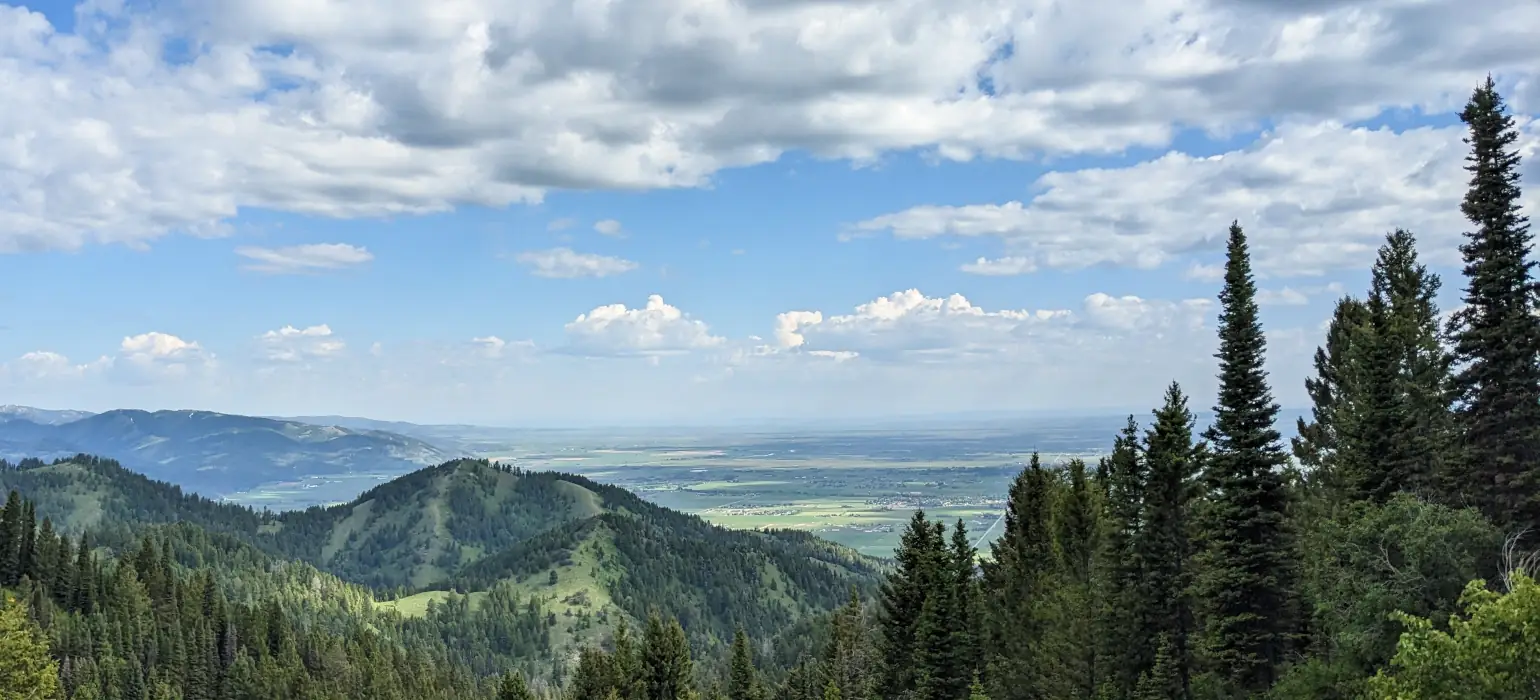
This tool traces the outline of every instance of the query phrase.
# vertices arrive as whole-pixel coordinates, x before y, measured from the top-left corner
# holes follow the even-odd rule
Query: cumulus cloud
[[[301,329],[290,326],[265,332],[257,338],[262,359],[274,362],[291,363],[334,358],[340,356],[346,348],[345,341],[335,337],[328,325],[322,324]]]
[[[644,307],[629,309],[623,303],[601,306],[579,316],[564,327],[569,345],[563,350],[571,353],[592,356],[653,356],[683,353],[691,350],[716,347],[724,344],[727,339],[712,334],[705,322],[691,318],[678,308],[666,303],[660,295],[650,295]]]
[[[249,270],[271,274],[289,274],[346,268],[365,264],[373,260],[375,256],[365,248],[342,243],[310,244],[278,248],[242,247],[235,249],[237,254],[252,261],[242,267]]]
[[[1533,80],[1540,4],[1507,0],[1347,1],[1338,3],[1084,2],[1053,4],[999,0],[895,0],[891,2],[748,2],[661,0],[590,4],[408,1],[288,3],[235,0],[217,3],[81,3],[73,34],[59,32],[40,12],[0,5],[0,78],[13,102],[29,106],[0,115],[0,181],[12,197],[0,198],[0,251],[75,248],[91,242],[142,242],[171,231],[218,232],[222,221],[249,207],[331,216],[385,216],[538,201],[551,189],[635,189],[703,186],[723,168],[773,161],[791,149],[863,161],[897,150],[922,149],[942,159],[1025,158],[1044,153],[1121,152],[1130,146],[1165,146],[1183,125],[1225,132],[1271,118],[1360,120],[1393,106],[1447,111],[1489,70],[1512,82]],[[191,55],[173,65],[165,59],[172,43]]]
[[[148,380],[168,378],[180,378],[214,369],[216,357],[195,341],[187,341],[175,335],[153,331],[123,338],[113,364],[114,369],[120,371],[122,377],[132,380]]]
[[[632,261],[617,257],[595,254],[579,253],[565,247],[539,251],[527,251],[518,255],[516,259],[518,263],[530,269],[532,275],[548,278],[568,278],[603,277],[621,274],[636,269],[639,265]]]
[[[1149,300],[1134,296],[1116,297],[1102,293],[1087,295],[1078,311],[1067,309],[985,310],[959,294],[932,298],[913,288],[862,304],[848,314],[826,315],[820,311],[792,311],[778,315],[773,334],[779,350],[848,358],[858,356],[887,361],[903,360],[937,362],[985,358],[1016,361],[1063,361],[1084,364],[1091,356],[1073,357],[1110,338],[1135,338],[1152,343],[1196,336],[1212,311],[1212,303],[1203,299],[1176,301]]]
[[[618,220],[612,219],[604,219],[595,223],[593,227],[595,231],[603,235],[610,236],[619,236],[623,233],[621,224]]]
[[[1248,233],[1258,272],[1278,276],[1318,275],[1333,269],[1367,266],[1387,231],[1406,226],[1418,234],[1427,260],[1438,263],[1455,262],[1460,234],[1467,227],[1458,206],[1465,187],[1463,127],[1419,128],[1398,133],[1389,129],[1350,128],[1330,122],[1286,124],[1244,149],[1208,158],[1175,153],[1129,167],[1045,173],[1033,185],[1038,194],[1029,200],[959,206],[919,206],[854,224],[857,232],[886,232],[898,238],[983,237],[999,239],[1019,264],[1072,270],[1101,264],[1151,270],[1193,253],[1221,253],[1229,223],[1237,218]],[[1222,268],[1193,261],[1186,271],[1190,278],[1212,280],[1222,276]],[[1540,122],[1525,121],[1521,149],[1540,148]]]

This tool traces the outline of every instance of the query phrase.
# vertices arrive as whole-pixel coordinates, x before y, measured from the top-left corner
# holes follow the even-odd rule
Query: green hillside
[[[638,626],[652,609],[679,619],[703,650],[725,645],[737,625],[767,638],[806,616],[836,608],[855,589],[871,592],[880,573],[880,563],[803,533],[731,531],[652,504],[624,490],[570,474],[524,472],[479,460],[457,460],[421,470],[380,485],[344,505],[274,514],[205,499],[122,468],[111,460],[81,456],[49,465],[35,461],[0,471],[0,491],[15,489],[65,533],[91,531],[104,543],[130,547],[138,536],[169,522],[217,541],[242,562],[241,570],[274,569],[287,560],[372,592],[379,612],[397,613],[405,622],[432,619],[434,629],[458,628],[476,616],[493,591],[539,607],[546,619],[543,642],[559,659],[609,634],[622,619]]]

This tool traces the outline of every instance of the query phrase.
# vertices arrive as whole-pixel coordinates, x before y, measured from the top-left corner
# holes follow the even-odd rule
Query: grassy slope
[[[626,491],[570,475],[509,473],[469,461],[425,469],[372,489],[349,504],[266,517],[236,507],[208,502],[180,517],[247,540],[271,554],[304,560],[349,580],[383,585],[366,577],[388,572],[416,593],[397,600],[376,603],[374,607],[411,617],[424,615],[430,602],[448,600],[446,580],[459,579],[463,590],[481,591],[501,581],[511,582],[521,594],[538,596],[557,617],[552,643],[559,650],[573,650],[607,632],[622,618],[637,624],[639,585],[646,596],[655,585],[671,587],[670,599],[705,606],[705,593],[682,583],[687,572],[757,550],[754,605],[779,607],[795,618],[820,609],[776,562],[808,560],[827,570],[832,580],[868,585],[873,579],[870,567],[850,551],[799,533],[723,533],[699,519],[655,506]],[[71,530],[96,526],[105,513],[140,513],[156,523],[170,518],[162,507],[137,510],[123,491],[143,490],[148,481],[130,472],[68,463],[35,470],[30,479],[46,476],[48,497]],[[693,548],[692,559],[674,569],[635,554],[639,542],[654,542],[668,552]],[[458,527],[494,525],[500,528],[491,538],[457,537],[452,530],[453,502],[482,514],[463,519]],[[448,571],[438,561],[452,547],[459,549],[460,565]],[[176,492],[156,496],[167,503],[194,501]],[[617,532],[624,531],[630,556],[616,550]],[[480,572],[479,580],[466,587],[465,572]],[[616,590],[630,590],[627,605],[616,599]],[[638,578],[636,567],[651,569]],[[471,593],[473,606],[483,594]]]

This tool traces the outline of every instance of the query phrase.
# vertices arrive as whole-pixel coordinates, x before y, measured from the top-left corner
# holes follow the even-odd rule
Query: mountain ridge
[[[131,541],[126,533],[171,526],[190,527],[243,543],[275,561],[299,562],[375,592],[380,606],[412,619],[467,605],[459,614],[471,615],[496,592],[536,603],[552,617],[550,636],[562,655],[603,638],[622,620],[637,626],[652,609],[680,619],[703,649],[723,648],[738,625],[767,638],[807,617],[838,607],[853,588],[871,593],[885,563],[803,533],[729,530],[646,501],[624,489],[557,472],[527,472],[482,460],[460,459],[421,469],[377,486],[345,504],[276,513],[215,501],[131,470],[114,461],[81,455],[52,463],[34,460],[0,469],[0,492],[15,488],[62,532],[114,531],[116,540]]]
[[[416,438],[383,431],[353,429],[198,410],[162,410],[116,409],[61,423],[39,423],[21,418],[0,422],[0,457],[15,459],[27,456],[58,458],[78,454],[112,454],[124,464],[156,478],[216,496],[308,474],[371,471],[402,473],[463,455]]]

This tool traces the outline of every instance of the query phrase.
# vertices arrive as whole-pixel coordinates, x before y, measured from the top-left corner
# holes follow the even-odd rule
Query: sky
[[[1490,73],[1518,121],[1531,211],[1540,176],[1540,3],[1535,0],[678,0],[91,0],[0,5],[0,245],[0,402],[82,410],[189,408],[264,415],[339,414],[408,421],[520,425],[842,419],[951,413],[1148,411],[1177,380],[1201,410],[1214,402],[1218,275],[1227,225],[1238,220],[1251,238],[1276,399],[1287,408],[1307,405],[1302,384],[1336,298],[1363,292],[1376,246],[1397,226],[1416,233],[1424,260],[1444,277],[1443,308],[1459,305],[1464,101]]]

